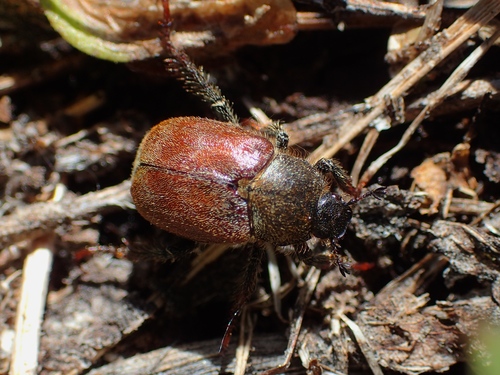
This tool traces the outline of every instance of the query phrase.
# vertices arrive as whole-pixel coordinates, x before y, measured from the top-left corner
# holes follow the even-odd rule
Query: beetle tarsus
[[[276,147],[281,150],[286,150],[288,146],[289,141],[289,137],[287,133],[282,129],[281,123],[280,123],[276,121],[274,122],[273,122],[263,129],[263,131],[265,134],[270,136],[274,138],[276,143]]]
[[[345,276],[350,273],[350,264],[344,261],[340,247],[335,240],[330,240],[330,251],[323,253],[313,253],[313,250],[308,247],[306,251],[300,252],[297,251],[296,253],[301,261],[310,266],[321,269],[328,270],[335,266],[337,266],[342,275]]]
[[[349,175],[338,161],[334,159],[321,159],[314,165],[323,175],[331,174],[334,181],[341,190],[355,197],[359,196],[359,190],[353,186],[351,178]]]
[[[338,261],[337,265],[338,265],[339,270],[342,276],[345,277],[349,274],[350,274],[350,265],[349,263],[345,263],[342,261]]]

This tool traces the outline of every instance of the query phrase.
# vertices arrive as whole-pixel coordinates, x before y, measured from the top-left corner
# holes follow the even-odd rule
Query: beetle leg
[[[288,134],[284,131],[280,123],[278,122],[273,122],[263,129],[263,132],[268,135],[272,137],[276,140],[276,147],[281,150],[286,150],[288,146],[289,138]]]
[[[359,190],[355,187],[352,184],[351,178],[338,161],[334,159],[321,159],[314,165],[323,175],[331,174],[335,182],[340,189],[351,195],[355,197],[359,197]]]
[[[148,259],[161,262],[170,262],[185,258],[193,253],[193,251],[199,246],[194,242],[162,231],[150,237],[154,239],[143,237],[142,236],[132,239],[125,239],[124,241],[129,250],[128,256],[132,259],[142,260],[144,259]]]
[[[340,247],[336,241],[332,239],[330,243],[331,250],[327,252],[317,253],[315,252],[305,243],[297,245],[294,252],[290,251],[290,254],[294,254],[307,265],[322,269],[329,269],[333,266],[338,266],[341,273],[344,276],[349,273],[349,263],[344,262]],[[281,252],[288,253],[288,247],[283,247],[287,250]]]
[[[309,258],[303,259],[304,263],[319,269],[330,269],[334,266],[338,266],[340,272],[344,277],[350,273],[350,265],[342,259],[342,257],[337,251],[333,251],[326,254],[316,254]]]
[[[244,251],[248,251],[248,260],[242,274],[237,290],[233,304],[233,314],[226,328],[226,330],[220,346],[219,352],[225,352],[229,344],[233,329],[240,315],[240,312],[247,303],[255,290],[260,265],[262,260],[263,250],[261,246],[255,243],[251,243],[246,246],[245,247]]]
[[[239,310],[247,304],[255,289],[257,278],[263,255],[263,250],[261,246],[255,243],[250,243],[245,247],[244,251],[249,251],[248,260],[242,274],[234,303],[234,310]]]

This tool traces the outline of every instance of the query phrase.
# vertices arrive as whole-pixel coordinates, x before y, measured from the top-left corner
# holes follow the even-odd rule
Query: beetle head
[[[350,206],[350,202],[346,202],[338,195],[331,193],[326,193],[321,196],[318,202],[317,210],[315,219],[313,223],[313,227],[312,234],[319,238],[339,239],[344,235],[352,218],[352,210]]]
[[[346,203],[340,196],[332,193],[326,193],[321,196],[318,202],[316,216],[313,222],[312,234],[317,237],[323,239],[327,238],[332,240],[332,242],[343,237],[352,218],[352,211],[351,206],[364,199],[369,196],[373,196],[380,200],[385,191],[385,187],[380,187],[355,197]]]

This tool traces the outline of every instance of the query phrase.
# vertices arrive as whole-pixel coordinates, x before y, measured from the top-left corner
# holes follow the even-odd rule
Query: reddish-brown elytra
[[[141,215],[155,225],[169,232],[198,241],[208,243],[243,243],[251,240],[251,228],[247,200],[238,190],[243,181],[250,181],[269,163],[274,153],[274,148],[271,142],[261,136],[247,133],[236,127],[229,124],[203,118],[181,117],[163,121],[152,129],[146,136],[140,146],[134,166],[133,174],[132,195]]]

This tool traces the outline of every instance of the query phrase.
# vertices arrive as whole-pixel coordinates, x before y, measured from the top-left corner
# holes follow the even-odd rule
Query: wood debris
[[[263,121],[280,120],[289,135],[294,152],[313,161],[334,156],[349,170],[360,187],[387,186],[383,198],[369,197],[354,207],[354,218],[341,244],[351,260],[351,274],[344,279],[337,270],[312,270],[284,256],[269,256],[270,266],[263,264],[257,289],[236,327],[227,353],[219,355],[218,348],[231,314],[231,303],[244,263],[239,255],[250,248],[197,244],[154,229],[136,213],[130,199],[130,173],[138,144],[147,130],[163,119],[178,116],[213,117],[213,113],[166,74],[158,21],[162,18],[161,1],[141,0],[124,6],[122,1],[4,0],[0,6],[0,374],[121,374],[252,373],[323,374],[337,373],[462,374],[468,365],[484,375],[495,359],[485,331],[496,332],[500,324],[500,127],[500,49],[500,1],[494,0],[376,1],[372,0],[222,1],[172,0],[173,42],[210,73],[243,120],[253,114]],[[176,253],[185,255],[178,261],[160,263],[157,259],[174,259]]]

